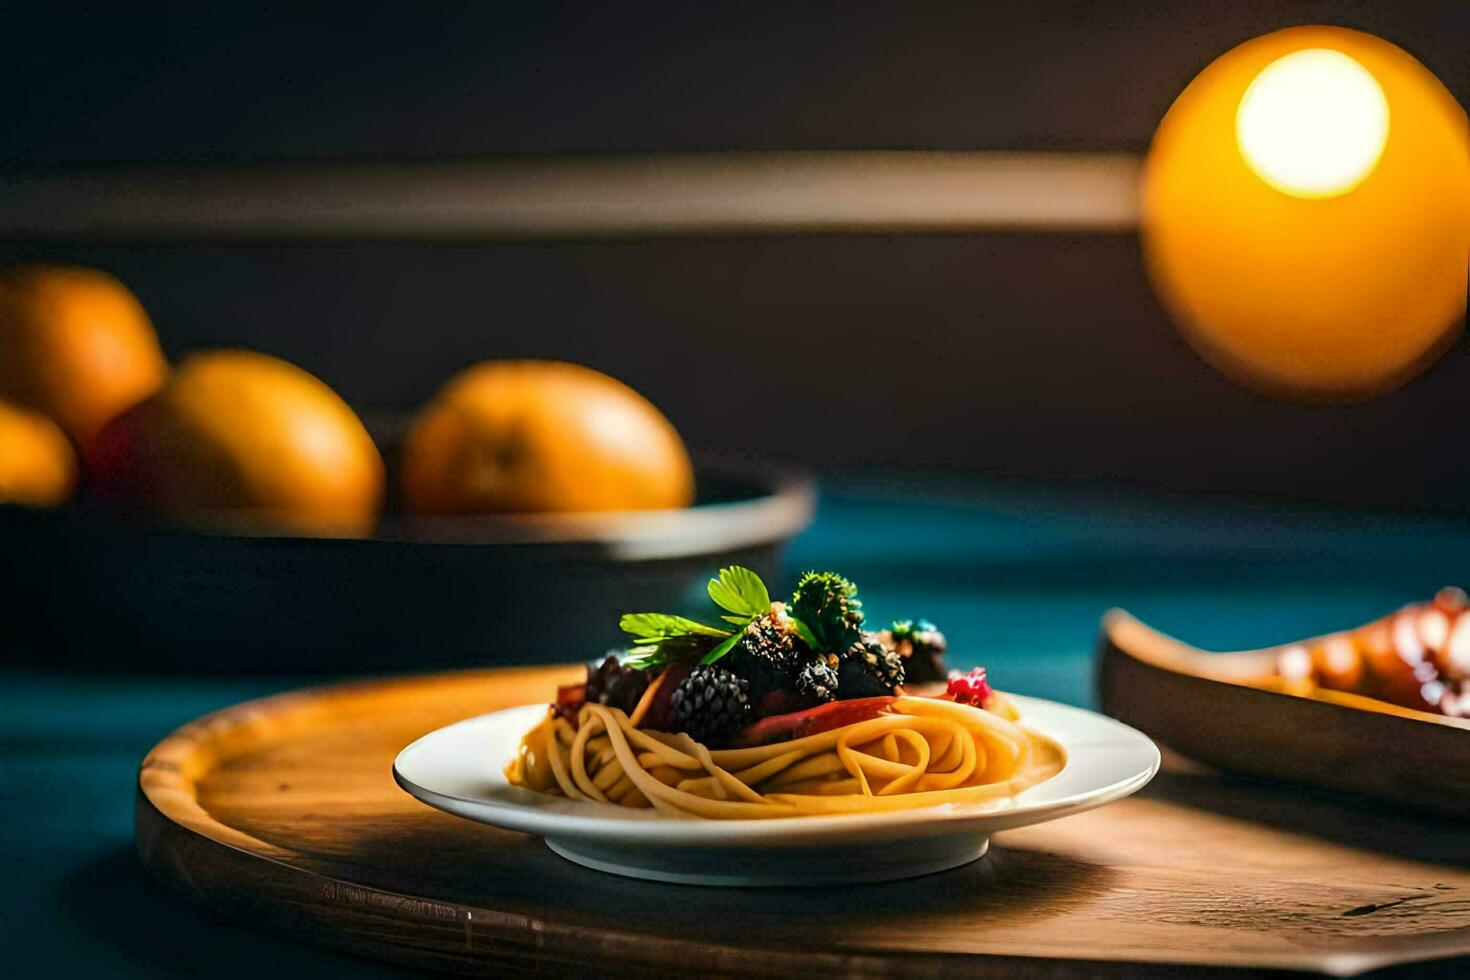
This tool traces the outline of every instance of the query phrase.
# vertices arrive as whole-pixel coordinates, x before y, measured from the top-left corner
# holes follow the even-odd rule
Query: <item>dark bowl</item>
[[[735,562],[773,577],[786,542],[810,522],[816,496],[810,479],[774,468],[713,464],[700,467],[697,504],[683,510],[628,513],[419,519],[388,517],[372,539],[338,539],[222,534],[139,526],[77,507],[53,512],[0,506],[0,640],[13,656],[45,663],[129,670],[340,673],[586,660],[622,642],[615,622],[623,611],[690,609],[713,570]]]

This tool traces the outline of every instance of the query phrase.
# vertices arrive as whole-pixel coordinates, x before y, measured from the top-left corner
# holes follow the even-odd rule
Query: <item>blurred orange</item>
[[[0,503],[15,503],[40,506],[56,506],[70,498],[76,484],[77,466],[74,449],[64,433],[53,421],[41,413],[0,400]]]
[[[1386,41],[1348,29],[1311,26],[1286,29],[1248,41],[1212,62],[1178,97],[1157,130],[1145,167],[1142,191],[1144,256],[1161,298],[1191,345],[1218,370],[1244,386],[1284,399],[1325,402],[1361,400],[1394,389],[1431,364],[1460,334],[1466,307],[1467,255],[1470,251],[1470,150],[1466,114],[1443,84],[1409,54]],[[1315,48],[1346,54],[1377,80],[1389,109],[1383,154],[1360,184],[1329,198],[1293,196],[1262,180],[1241,150],[1237,127],[1241,101],[1261,72],[1286,55]]]
[[[0,396],[45,412],[58,422],[85,450],[105,423],[155,392],[163,384],[168,368],[152,325],[142,306],[128,289],[111,276],[98,270],[76,267],[33,265],[14,267],[0,275]]]
[[[477,364],[454,377],[418,416],[403,447],[402,486],[406,509],[423,514],[632,510],[683,507],[693,502],[693,470],[686,450],[674,426],[648,400],[624,384],[595,370],[572,364],[542,361],[508,361]]]
[[[232,526],[240,529],[328,535],[359,535],[372,530],[383,496],[384,472],[379,452],[357,415],[332,389],[310,374],[277,358],[244,351],[220,351],[194,355],[180,364],[167,386],[153,397],[104,428],[89,459],[89,482],[101,500],[182,523]]]

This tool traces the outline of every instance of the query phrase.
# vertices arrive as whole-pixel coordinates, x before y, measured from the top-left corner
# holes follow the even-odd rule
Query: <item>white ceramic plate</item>
[[[1130,727],[1092,712],[1040,699],[1014,697],[1027,727],[1060,743],[1068,753],[1065,768],[1056,776],[1010,799],[979,804],[949,804],[901,812],[726,821],[672,818],[653,811],[568,799],[510,786],[502,773],[524,734],[544,715],[544,703],[505,710],[448,725],[410,744],[394,761],[394,778],[403,789],[430,806],[475,821],[544,837],[551,850],[577,863],[603,871],[654,880],[711,885],[821,884],[895,879],[942,871],[982,857],[994,832],[1056,819],[1117,800],[1145,786],[1160,766],[1160,753],[1148,738]]]

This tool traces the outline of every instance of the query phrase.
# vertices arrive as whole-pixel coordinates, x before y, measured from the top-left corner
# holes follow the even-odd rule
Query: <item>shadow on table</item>
[[[112,977],[201,976],[258,980],[264,970],[278,976],[402,978],[429,974],[290,943],[214,917],[146,875],[131,849],[119,849],[66,877],[59,888],[59,910],[73,928],[106,952],[87,957],[89,971],[106,960],[105,974]],[[988,912],[1018,896],[995,886],[1003,880],[1030,882],[1019,887],[1043,905],[1056,898],[1041,881],[1053,874],[1067,871],[1039,856],[1001,850],[967,868],[915,880],[841,890],[836,909],[830,902],[784,903],[783,914],[858,916],[916,900],[937,902],[944,895],[952,905],[958,895],[969,895],[981,904],[962,901],[968,919]],[[693,892],[710,901],[685,903],[705,909],[706,921],[712,905],[728,918],[773,905],[769,890],[698,890],[681,886],[649,886],[687,897]],[[1401,966],[1365,975],[1380,980],[1446,980],[1464,977],[1465,959]],[[553,867],[562,867],[604,898],[627,903],[627,887],[643,884],[608,876],[591,876],[559,860]],[[1063,965],[1040,967],[1033,961],[1006,961],[1024,973],[1056,977],[1077,975]],[[1095,976],[1134,977],[1138,965],[1097,963]],[[1284,976],[1288,974],[1201,970],[1199,976]],[[1147,975],[1162,975],[1150,967]]]
[[[99,951],[86,965],[89,973],[113,976],[202,976],[259,980],[265,970],[280,976],[345,977],[392,977],[421,976],[420,972],[294,944],[216,918],[151,878],[142,868],[131,848],[118,850],[87,865],[63,879],[59,889],[59,913]],[[105,971],[96,967],[104,958],[109,965]],[[19,943],[9,951],[13,954],[24,945]]]
[[[549,902],[571,916],[617,923],[620,930],[681,934],[709,942],[748,942],[754,936],[776,942],[809,940],[831,934],[833,922],[857,930],[867,925],[892,930],[908,918],[954,920],[958,929],[964,922],[996,922],[1083,904],[1113,884],[1111,870],[1053,854],[995,846],[988,857],[956,869],[911,879],[873,884],[768,888],[713,888],[637,880],[589,871],[555,855],[537,839],[514,834],[511,846],[486,847],[486,828],[464,820],[412,813],[379,816],[375,826],[332,841],[328,859],[336,873],[391,893],[443,897],[456,902],[535,915]],[[271,839],[270,826],[248,828],[263,839]]]
[[[1230,774],[1173,772],[1165,768],[1144,791],[1142,795],[1240,820],[1269,826],[1280,831],[1313,836],[1335,844],[1421,862],[1470,869],[1470,851],[1467,847],[1464,821],[1406,810],[1378,800],[1299,785]]]

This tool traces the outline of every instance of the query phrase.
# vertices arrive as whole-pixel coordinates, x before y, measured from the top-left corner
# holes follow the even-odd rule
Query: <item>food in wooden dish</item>
[[[450,380],[416,418],[402,448],[401,481],[405,510],[417,514],[537,513],[667,509],[689,506],[694,496],[693,467],[675,426],[649,401],[624,383],[584,366],[552,361],[494,361],[472,366]]]
[[[1446,590],[1434,602],[1412,605],[1369,625],[1314,639],[1254,650],[1218,653],[1197,649],[1148,627],[1119,609],[1104,616],[1098,652],[1098,695],[1105,712],[1195,760],[1223,769],[1378,797],[1393,804],[1470,817],[1470,752],[1466,752],[1470,718],[1462,715],[1466,685],[1463,663],[1464,598]]]
[[[1021,726],[1013,702],[989,686],[984,669],[945,675],[943,634],[925,621],[895,622],[890,630],[867,632],[856,587],[838,574],[810,572],[800,578],[790,602],[773,602],[762,579],[746,568],[730,567],[709,582],[709,596],[722,611],[723,627],[658,613],[628,614],[620,621],[637,645],[588,669],[586,683],[562,688],[543,719],[525,737],[505,773],[511,784],[580,800],[656,809],[674,817],[750,819],[911,809],[941,804],[1004,800],[1060,772],[1066,756],[1057,744]]]
[[[1412,604],[1362,627],[1283,647],[1277,653],[1274,673],[1267,683],[1280,682],[1289,692],[1311,694],[1324,690],[1357,695],[1405,708],[1459,718],[1470,717],[1470,615],[1470,601],[1462,589],[1450,587],[1441,590],[1431,601]]]

